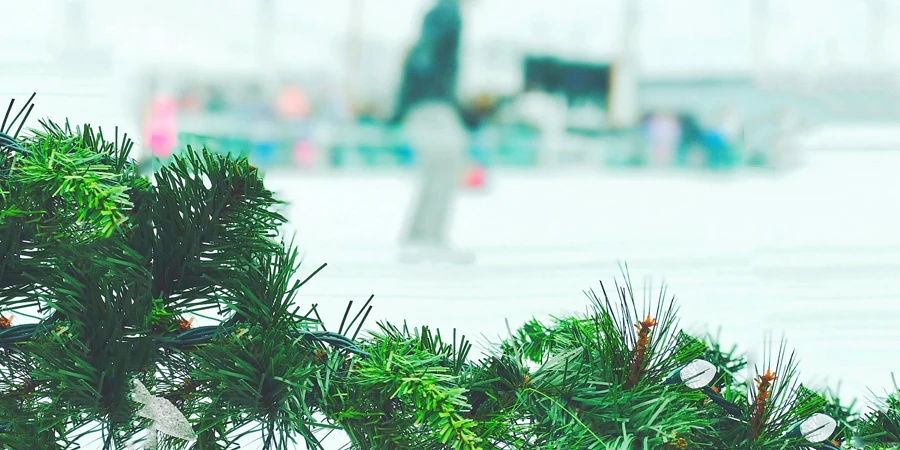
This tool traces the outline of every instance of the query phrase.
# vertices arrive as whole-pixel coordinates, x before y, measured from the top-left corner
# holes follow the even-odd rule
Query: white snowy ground
[[[524,172],[492,172],[488,191],[461,196],[452,229],[454,243],[477,252],[478,261],[472,266],[410,266],[397,263],[399,237],[416,184],[411,174],[357,172],[338,174],[271,173],[266,180],[289,203],[290,228],[307,254],[304,275],[325,261],[330,265],[302,289],[299,302],[316,304],[336,327],[348,299],[359,305],[372,293],[377,300],[368,325],[383,319],[457,330],[479,342],[505,334],[505,319],[514,327],[531,317],[583,311],[588,303],[581,290],[612,282],[619,275],[618,262],[628,262],[635,283],[653,276],[655,290],[664,279],[681,304],[683,324],[690,332],[721,331],[722,339],[760,357],[766,335],[786,336],[801,358],[802,376],[817,386],[842,386],[841,397],[866,399],[870,388],[879,395],[891,386],[891,372],[900,373],[900,215],[898,211],[900,151],[853,151],[850,147],[841,151],[807,152],[800,170],[778,174],[759,173],[722,176],[650,172],[607,172],[595,167],[568,171]],[[103,77],[91,79],[61,75],[0,73],[0,95],[25,99],[32,90],[40,92],[34,117],[69,118],[137,132],[114,94],[117,81]],[[873,133],[857,132],[851,142]],[[340,444],[329,440],[329,449]]]

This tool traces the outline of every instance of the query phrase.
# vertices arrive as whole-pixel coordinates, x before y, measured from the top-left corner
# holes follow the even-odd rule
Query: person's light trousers
[[[469,141],[468,132],[463,124],[455,107],[446,103],[431,102],[419,105],[410,111],[404,123],[404,130],[418,158],[422,178],[419,191],[414,203],[406,236],[406,243],[416,245],[441,246],[445,243],[455,197],[465,167],[466,151]]]

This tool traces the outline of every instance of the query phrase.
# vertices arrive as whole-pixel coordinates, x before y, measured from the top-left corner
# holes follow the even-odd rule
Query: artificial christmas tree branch
[[[900,439],[900,391],[889,394],[876,410],[860,418],[851,408],[798,384],[798,364],[782,341],[748,380],[739,376],[748,361],[734,350],[724,351],[712,337],[696,338],[679,329],[677,305],[663,291],[653,300],[639,299],[625,271],[625,285],[588,292],[589,309],[585,314],[528,322],[476,360],[465,337],[446,337],[436,330],[381,323],[372,331],[363,331],[372,298],[352,315],[350,305],[336,331],[329,331],[313,307],[304,313],[297,305],[297,293],[308,279],[296,279],[301,263],[296,246],[277,237],[285,218],[276,210],[281,204],[247,160],[189,148],[147,178],[131,158],[128,138],[107,140],[100,130],[41,121],[37,130],[23,127],[33,107],[30,100],[13,116],[11,103],[0,130],[0,448],[115,448],[156,440],[163,449],[232,449],[250,435],[265,449],[327,448],[320,431],[342,430],[356,449],[729,449],[896,448]],[[214,315],[214,324],[193,327],[192,318]],[[166,423],[165,410],[182,422]]]

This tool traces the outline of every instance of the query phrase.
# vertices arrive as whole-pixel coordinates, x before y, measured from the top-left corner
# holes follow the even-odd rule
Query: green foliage
[[[881,445],[897,445],[900,441],[900,389],[897,385],[896,379],[894,379],[894,392],[890,393],[886,396],[877,400],[875,410],[865,415],[860,426],[860,434],[865,442]]]
[[[90,126],[74,127],[41,120],[41,127],[18,140],[18,154],[4,156],[14,160],[0,183],[4,203],[0,204],[0,234],[4,240],[4,253],[0,255],[0,311],[35,306],[42,315],[41,328],[30,328],[33,339],[3,348],[8,355],[17,354],[28,366],[10,367],[6,393],[18,392],[18,397],[34,414],[17,414],[12,421],[24,432],[34,426],[43,438],[43,430],[57,430],[56,443],[65,444],[93,431],[91,424],[99,424],[105,446],[121,445],[135,433],[132,407],[128,404],[129,380],[152,359],[153,347],[145,331],[149,314],[149,275],[138,251],[129,245],[131,195],[149,187],[138,175],[129,159],[130,141],[108,141]]]
[[[346,369],[342,376],[344,383],[334,382],[328,384],[333,389],[324,398],[328,403],[325,410],[335,421],[346,429],[354,444],[365,449],[393,448],[452,449],[481,449],[481,440],[475,432],[476,422],[465,415],[469,405],[460,378],[468,346],[464,341],[460,346],[444,344],[439,335],[435,336],[426,328],[420,331],[383,324],[365,343],[364,347],[371,355]]]
[[[734,388],[739,382],[739,374],[747,367],[747,361],[746,357],[738,352],[737,346],[733,346],[727,351],[723,350],[718,336],[707,335],[704,339],[707,347],[703,354],[702,359],[708,361],[714,365],[717,370],[717,374],[711,385],[716,387],[720,391],[726,391],[726,388]]]
[[[854,399],[849,405],[845,405],[838,396],[836,391],[828,390],[825,394],[827,403],[820,412],[834,418],[838,424],[838,427],[829,439],[839,443],[852,443],[855,433],[859,428],[859,415],[856,411],[856,402]]]
[[[128,395],[137,378],[155,394],[172,402],[193,425],[199,439],[191,444],[169,437],[159,441],[162,449],[234,449],[241,438],[253,435],[264,449],[323,448],[322,431],[342,430],[356,449],[769,449],[807,449],[810,444],[783,436],[799,422],[821,411],[839,420],[833,439],[887,448],[900,440],[900,391],[885,398],[878,410],[859,418],[833,396],[828,398],[798,384],[796,360],[782,342],[755,371],[755,381],[739,377],[748,361],[733,348],[726,352],[711,335],[699,340],[680,330],[676,303],[662,290],[657,298],[638,297],[628,277],[612,293],[588,291],[589,308],[583,314],[529,321],[477,356],[469,340],[425,327],[380,323],[374,331],[361,332],[372,306],[370,298],[351,318],[352,302],[336,331],[329,331],[313,306],[304,313],[298,307],[300,258],[295,245],[279,240],[280,204],[247,160],[189,148],[146,178],[131,158],[128,137],[107,140],[101,130],[44,122],[20,136],[30,105],[10,120],[9,112],[0,127],[0,447],[16,449],[85,447],[121,448],[142,439],[149,422],[135,417],[136,405]],[[712,363],[719,371],[706,391],[671,382],[671,376],[699,357]],[[190,317],[216,316],[211,325],[192,327]],[[714,387],[722,402],[711,401]]]

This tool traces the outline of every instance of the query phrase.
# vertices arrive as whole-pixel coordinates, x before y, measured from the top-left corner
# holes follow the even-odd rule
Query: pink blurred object
[[[149,145],[152,151],[154,156],[163,159],[168,158],[171,154],[177,142],[177,140],[169,130],[158,130],[160,131],[151,132],[149,141]]]
[[[295,163],[302,167],[310,167],[314,165],[316,161],[316,149],[309,141],[300,141],[295,145],[294,154]]]
[[[154,156],[161,158],[166,158],[171,155],[177,143],[177,124],[178,102],[174,97],[162,94],[155,97],[151,105],[148,123],[145,132],[148,144]]]
[[[292,86],[287,86],[281,90],[278,97],[277,106],[278,113],[283,117],[294,118],[302,118],[307,116],[310,111],[310,107],[308,99],[304,91],[298,87]]]
[[[483,187],[485,183],[486,179],[486,171],[484,167],[480,166],[476,166],[469,170],[464,180],[464,183],[466,187],[475,189]]]
[[[170,95],[166,94],[158,94],[154,99],[151,106],[151,113],[154,117],[165,118],[173,118],[177,115],[178,109],[178,103],[177,99]]]

